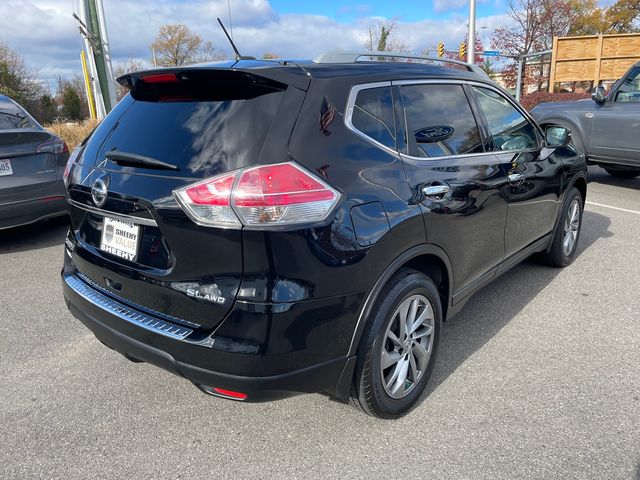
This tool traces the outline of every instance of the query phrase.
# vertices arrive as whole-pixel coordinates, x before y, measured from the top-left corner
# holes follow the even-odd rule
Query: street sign
[[[492,57],[496,57],[500,56],[500,51],[490,50],[486,50],[481,54],[484,56]]]

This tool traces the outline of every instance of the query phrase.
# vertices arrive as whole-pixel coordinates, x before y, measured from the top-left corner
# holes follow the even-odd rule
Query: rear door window
[[[393,101],[390,87],[378,87],[360,90],[357,94],[351,119],[352,126],[368,137],[384,146],[395,150],[396,146],[396,131],[393,106]]]
[[[411,153],[416,156],[429,158],[476,153],[484,152],[481,136],[469,103],[462,86],[450,84],[426,84],[422,85],[403,85],[400,90],[405,112],[410,139]]]
[[[491,136],[492,151],[509,151],[531,149],[539,146],[539,141],[535,128],[505,97],[490,89],[479,87],[472,88],[487,121]]]

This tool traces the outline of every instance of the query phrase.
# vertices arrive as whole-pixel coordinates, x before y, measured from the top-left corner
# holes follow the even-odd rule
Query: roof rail
[[[318,55],[313,61],[320,64],[337,63],[357,63],[360,58],[365,57],[379,57],[405,59],[414,59],[446,63],[457,65],[465,67],[469,71],[488,78],[488,75],[483,70],[476,66],[462,61],[452,59],[448,59],[440,57],[434,57],[415,55],[396,52],[378,51],[349,51],[335,50]]]

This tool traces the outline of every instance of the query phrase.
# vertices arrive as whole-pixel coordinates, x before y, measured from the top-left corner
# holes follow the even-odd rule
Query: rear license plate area
[[[115,256],[117,256],[131,262],[136,262],[138,255],[140,242],[141,230],[140,226],[132,222],[126,222],[121,220],[108,217],[104,217],[102,226],[102,230],[100,244],[100,250]]]

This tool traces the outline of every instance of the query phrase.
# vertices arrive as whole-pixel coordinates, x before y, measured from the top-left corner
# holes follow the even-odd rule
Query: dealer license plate
[[[134,263],[137,257],[140,233],[140,226],[130,222],[126,222],[108,217],[104,217],[100,247],[101,250],[125,259]]]

